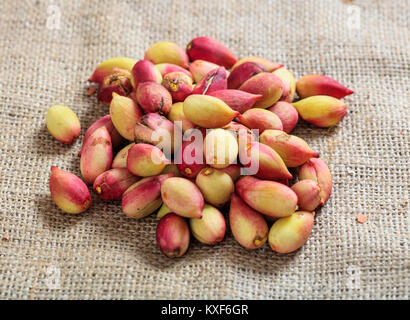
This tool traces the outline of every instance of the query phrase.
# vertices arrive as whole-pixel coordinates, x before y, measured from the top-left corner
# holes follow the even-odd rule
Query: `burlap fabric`
[[[0,255],[0,298],[11,299],[121,299],[125,298],[240,299],[340,299],[409,299],[409,226],[407,202],[409,198],[409,64],[409,1],[154,1],[2,1],[0,12],[0,57],[1,61],[0,92],[0,154],[1,158]],[[193,242],[189,251],[183,259],[170,260],[161,255],[155,243],[156,218],[152,216],[138,222],[123,215],[119,204],[103,203],[94,197],[92,207],[82,215],[74,216],[62,213],[49,198],[48,181],[51,164],[80,175],[78,153],[82,139],[68,147],[50,137],[45,127],[45,114],[50,105],[59,103],[71,107],[80,117],[83,133],[94,120],[108,113],[108,109],[87,96],[87,79],[97,64],[107,58],[120,55],[140,58],[151,43],[161,40],[172,40],[184,47],[194,36],[206,35],[219,39],[241,57],[257,55],[285,64],[297,77],[311,73],[321,73],[334,77],[354,90],[355,94],[347,98],[348,114],[335,129],[325,130],[302,123],[294,132],[307,140],[329,165],[334,179],[334,190],[330,200],[317,216],[313,233],[305,246],[295,254],[276,255],[266,244],[261,250],[251,251],[239,247],[229,231],[225,242],[212,247]],[[357,214],[364,214],[369,218],[365,224],[356,223]]]

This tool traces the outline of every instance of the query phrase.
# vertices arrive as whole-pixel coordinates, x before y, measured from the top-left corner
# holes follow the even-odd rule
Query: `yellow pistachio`
[[[55,138],[61,142],[68,144],[72,143],[80,134],[81,128],[79,120],[76,114],[69,108],[65,106],[59,105],[55,105],[50,107],[47,113],[46,118],[46,122],[47,128],[51,135]]]

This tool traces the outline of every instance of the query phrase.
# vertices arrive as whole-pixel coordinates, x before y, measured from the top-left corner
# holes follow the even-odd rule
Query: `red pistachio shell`
[[[262,180],[249,176],[245,176],[236,182],[236,192],[251,208],[264,214],[275,217],[285,217],[294,213],[297,207],[297,197],[294,191],[288,187],[278,182]]]
[[[261,57],[251,56],[253,57],[250,57],[244,58],[238,61],[235,64],[232,68],[233,71],[241,65],[248,62],[256,63],[265,67],[267,71],[268,72],[272,72],[284,66],[283,65],[283,64],[276,63]]]
[[[314,222],[314,216],[312,213],[304,211],[299,211],[290,216],[278,219],[272,226],[269,232],[268,240],[270,245],[273,250],[279,253],[290,253],[300,248],[307,240],[312,230]]]
[[[320,194],[320,189],[317,183],[311,180],[301,180],[292,186],[291,189],[297,194],[298,198],[298,205],[299,209],[309,211],[311,212],[314,211],[321,201]]]
[[[137,182],[140,178],[131,174],[127,168],[115,168],[107,171],[99,175],[95,180],[93,186],[94,191],[100,199],[108,201],[121,200],[123,193],[132,185]]]
[[[280,99],[280,101],[292,102],[294,98],[296,89],[296,83],[295,79],[293,75],[290,71],[283,67],[274,71],[273,73],[281,79],[283,83],[283,91],[282,96]]]
[[[297,123],[299,118],[297,110],[290,103],[283,101],[279,101],[276,103],[270,108],[268,110],[276,114],[280,119],[282,123],[284,132],[289,133],[294,129]]]
[[[47,113],[46,118],[46,125],[48,130],[51,135],[59,141],[63,143],[70,144],[80,135],[81,131],[81,127],[80,122],[76,114],[69,108],[65,106],[59,105],[55,105],[50,107]]]
[[[231,198],[229,216],[230,227],[234,237],[243,247],[250,249],[256,249],[262,246],[267,241],[269,229],[264,217],[259,213],[252,209],[239,197],[235,194],[231,194]]]
[[[131,73],[132,73],[132,79],[134,88],[137,88],[140,83],[148,82],[152,82],[161,83],[162,79],[161,73],[156,69],[154,64],[151,62],[147,60],[139,60],[134,66]]]
[[[236,135],[231,131],[219,128],[207,131],[204,141],[204,153],[206,161],[208,165],[213,167],[219,169],[225,168],[231,164],[236,163],[237,158],[239,149],[238,142]]]
[[[174,148],[174,124],[166,118],[156,113],[147,113],[141,118],[141,122],[136,124],[134,129],[135,139],[136,142],[141,142],[148,143],[154,145],[162,144],[163,151],[166,155],[170,155]]]
[[[112,168],[125,168],[127,167],[126,162],[127,164],[127,158],[129,149],[136,143],[132,143],[119,150],[118,152],[115,156],[112,163]]]
[[[181,102],[185,100],[188,96],[192,94],[193,87],[192,83],[192,79],[184,73],[180,72],[172,72],[164,76],[162,84],[170,93],[174,102]]]
[[[134,130],[136,123],[140,122],[143,115],[141,110],[134,100],[130,99],[131,98],[121,96],[113,92],[113,98],[110,104],[110,112],[111,120],[114,126],[119,133],[126,139],[132,141],[134,140]]]
[[[200,242],[205,244],[212,245],[221,242],[224,238],[226,231],[226,223],[224,217],[220,211],[210,205],[206,204],[203,209],[201,218],[192,218],[189,220],[190,228],[194,237]]]
[[[102,117],[93,123],[87,130],[84,135],[82,146],[82,150],[88,138],[99,128],[105,126],[106,127],[110,135],[113,148],[117,148],[124,140],[123,138],[118,132],[115,128],[111,120],[111,116],[109,115],[105,115],[107,116]],[[81,152],[80,150],[79,156],[81,156]]]
[[[195,83],[199,83],[204,76],[211,71],[220,67],[216,64],[207,61],[201,60],[195,60],[195,61],[191,63],[189,69],[192,75],[195,82]]]
[[[261,94],[262,98],[255,103],[254,108],[267,108],[271,106],[281,98],[283,90],[282,84],[282,80],[273,74],[271,73],[262,72],[254,76],[249,79],[239,87],[239,90],[254,94]]]
[[[170,213],[161,218],[158,224],[156,232],[156,237],[157,243],[162,253],[169,258],[175,258],[184,255],[187,250],[189,246],[190,238],[190,234],[188,225],[186,221],[181,217],[173,213]]]
[[[144,178],[132,185],[123,193],[122,200],[122,209],[124,213],[131,218],[140,219],[149,215],[159,208],[162,204],[160,189],[161,189],[161,184],[174,175],[170,173],[162,175]]]
[[[254,131],[253,131],[247,127],[237,122],[232,121],[230,123],[223,127],[223,129],[228,130],[232,132],[237,136],[238,144],[239,147],[244,147],[246,146],[253,141],[257,140],[257,136],[256,136]]]
[[[248,172],[248,174],[251,174],[263,179],[276,180],[287,179],[291,179],[292,177],[280,155],[271,148],[265,145],[255,141],[247,145],[244,149],[240,150],[240,160],[242,164],[245,168],[251,168],[248,170],[251,170],[253,166],[257,165],[257,172]]]
[[[196,127],[196,125],[189,120],[185,115],[183,109],[183,102],[178,102],[173,104],[170,111],[168,115],[168,119],[173,122],[176,125],[183,131],[181,132],[186,132],[187,130],[192,129]]]
[[[165,167],[170,161],[166,158],[164,154],[158,147],[148,144],[139,143],[134,145],[129,149],[127,159],[127,167],[130,172],[136,175],[145,177],[152,176],[160,174]]]
[[[164,181],[161,187],[161,193],[163,201],[167,206],[173,212],[181,216],[191,218],[200,218],[202,215],[202,210],[204,206],[204,199],[200,191],[196,185],[188,179],[177,177],[173,177]]]
[[[182,72],[186,74],[188,76],[192,78],[192,74],[187,70],[180,66],[174,64],[168,63],[163,63],[159,64],[156,64],[155,67],[161,74],[163,78],[166,74],[173,72]]]
[[[183,141],[181,147],[180,153],[179,154],[177,166],[182,175],[189,178],[195,178],[200,171],[206,166],[204,157],[203,152],[202,144],[200,145],[196,143],[196,140],[192,141]]]
[[[172,42],[166,41],[161,41],[151,45],[145,53],[144,59],[151,61],[156,64],[167,63],[174,64],[180,66],[184,68],[188,68],[188,57],[185,51],[176,44]]]
[[[203,36],[195,38],[188,44],[187,48],[187,53],[191,61],[199,60],[203,60],[211,62],[229,69],[237,62],[237,59],[233,53],[227,48],[218,41],[212,38]]]
[[[86,210],[90,206],[91,200],[90,193],[84,182],[79,178],[71,173],[65,171],[53,166],[51,168],[51,173],[49,183],[50,192],[52,198],[58,207],[65,212],[73,214],[77,214]]]
[[[97,97],[98,101],[104,104],[109,105],[112,99],[113,92],[123,96],[127,96],[131,93],[133,89],[131,81],[131,72],[124,70],[116,70],[115,72],[103,78],[102,82],[99,84]]]
[[[162,114],[167,115],[172,105],[172,99],[171,95],[166,88],[159,84],[154,82],[146,82],[138,85],[136,92],[136,100],[139,105],[145,113],[151,113],[158,112]]]
[[[308,179],[312,180],[318,184],[320,188],[320,192],[321,204],[322,205],[328,200],[331,194],[332,188],[332,179],[330,171],[327,165],[322,159],[318,158],[312,158],[299,168],[298,174],[299,180],[303,180]]]
[[[222,127],[226,125],[234,119],[239,113],[230,108],[226,103],[219,99],[215,97],[206,95],[191,95],[186,98],[183,104],[183,111],[185,116],[193,123],[204,128],[218,128]]]
[[[289,135],[282,131],[278,130],[265,130],[260,137],[260,142],[267,145],[277,152],[281,157],[285,163],[287,167],[297,167],[301,165],[310,159],[314,157],[318,157],[318,153],[311,149],[309,145],[302,139],[298,137],[293,135]]]
[[[105,126],[103,126],[94,131],[91,135],[87,140],[84,146],[81,154],[80,163],[80,167],[82,175],[85,181],[90,184],[93,184],[95,179],[102,173],[106,171],[111,168],[113,154],[112,149],[111,138],[109,133]]]
[[[216,169],[211,167],[207,167],[200,171],[196,178],[195,182],[201,191],[203,195],[206,202],[211,204],[217,207],[221,207],[229,201],[231,193],[234,192],[234,185],[233,181],[229,175],[221,170]]]
[[[355,92],[347,88],[340,83],[334,79],[323,75],[306,75],[298,80],[296,84],[296,90],[300,98],[304,98],[312,96],[319,95],[331,96],[337,99],[340,99]]]
[[[243,113],[254,106],[256,102],[262,98],[262,95],[256,94],[252,94],[244,91],[238,90],[229,89],[225,90],[220,90],[211,92],[207,94],[218,98],[223,101],[234,110]]]
[[[191,94],[208,94],[214,91],[223,90],[227,89],[227,80],[226,71],[224,67],[219,67],[219,68],[209,71],[201,80],[195,87]]]
[[[104,78],[105,77],[113,73],[118,69],[125,70],[129,72],[131,71],[136,62],[135,60],[130,58],[124,57],[116,57],[104,61],[97,66],[92,75],[88,80],[88,81],[92,82],[101,83]]]
[[[240,123],[251,129],[255,129],[259,130],[259,134],[266,130],[273,129],[278,130],[282,130],[283,126],[281,121],[279,117],[271,111],[259,108],[252,108],[237,117]]]
[[[262,72],[267,72],[267,69],[262,65],[257,63],[251,62],[246,62],[233,69],[228,78],[228,88],[231,89],[237,89],[245,82],[252,77]]]
[[[303,120],[319,127],[332,127],[336,125],[343,119],[347,112],[345,103],[335,98],[329,96],[319,95],[305,98],[296,102],[292,104],[297,110],[300,116]]]

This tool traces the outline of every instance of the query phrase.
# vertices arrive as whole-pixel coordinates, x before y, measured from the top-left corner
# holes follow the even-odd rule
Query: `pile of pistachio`
[[[143,61],[120,57],[109,59],[97,66],[89,80],[96,84],[97,100],[109,107],[109,114],[95,121],[85,133],[79,154],[81,177],[52,166],[49,184],[52,198],[62,211],[73,214],[84,212],[91,205],[91,196],[87,184],[92,187],[97,197],[105,201],[121,201],[123,213],[131,218],[141,219],[157,211],[158,222],[156,235],[159,248],[167,257],[181,257],[187,250],[192,236],[203,244],[214,245],[224,240],[228,224],[234,238],[245,248],[256,249],[268,242],[273,250],[280,253],[290,253],[301,247],[307,240],[313,228],[316,208],[325,204],[331,195],[332,179],[328,166],[304,140],[290,133],[301,119],[316,126],[327,128],[337,125],[346,114],[346,105],[339,99],[354,93],[335,80],[323,75],[307,75],[295,81],[293,74],[281,64],[259,57],[249,57],[238,60],[234,54],[217,40],[207,37],[197,37],[190,42],[185,51],[173,42],[157,42],[146,51]],[[79,119],[70,108],[56,104],[49,109],[46,120],[48,131],[62,143],[71,143],[82,133]]]

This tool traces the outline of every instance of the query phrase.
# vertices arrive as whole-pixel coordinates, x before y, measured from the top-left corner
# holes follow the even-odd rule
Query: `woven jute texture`
[[[409,299],[409,224],[407,203],[409,199],[409,99],[410,50],[409,33],[409,1],[239,1],[208,0],[204,1],[19,1],[3,0],[0,11],[0,158],[1,207],[0,217],[0,299],[153,299],[157,298],[206,299]],[[329,165],[334,181],[333,193],[329,201],[317,214],[312,235],[303,248],[290,255],[275,254],[266,243],[260,250],[251,251],[240,247],[229,230],[225,241],[215,246],[205,246],[194,240],[186,256],[172,261],[161,254],[155,243],[156,215],[138,221],[123,216],[120,203],[103,203],[94,196],[91,208],[77,217],[62,213],[51,200],[48,188],[50,166],[54,165],[80,176],[78,154],[82,139],[67,147],[49,136],[45,126],[45,113],[52,104],[66,104],[78,114],[83,131],[99,117],[108,113],[108,108],[96,102],[96,98],[87,96],[88,78],[97,64],[110,57],[127,56],[140,59],[149,45],[159,40],[171,40],[184,47],[193,37],[207,35],[221,41],[240,57],[258,55],[282,63],[298,77],[317,72],[333,77],[356,92],[346,99],[348,114],[337,127],[327,130],[300,123],[294,133],[305,139]],[[369,220],[361,225],[355,220],[358,214],[365,214]]]

